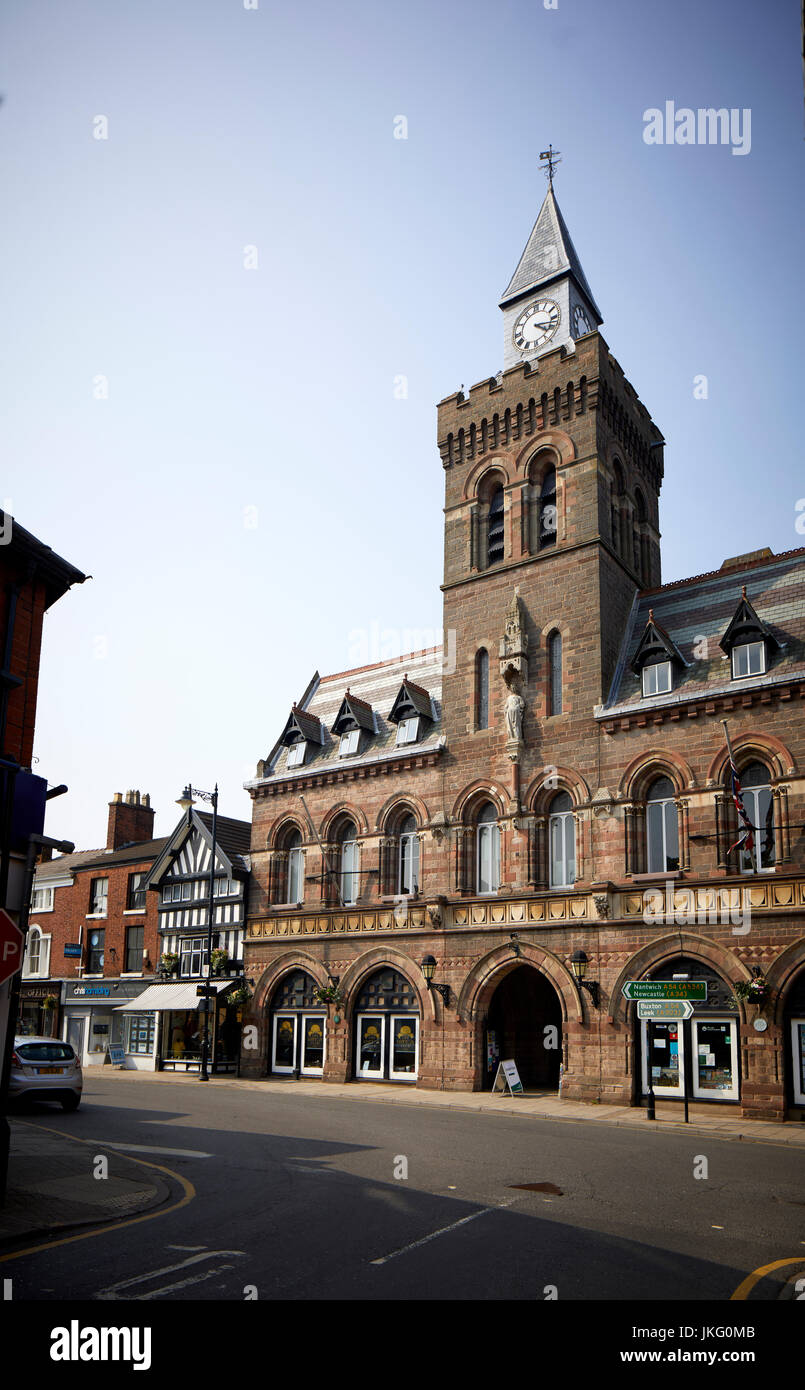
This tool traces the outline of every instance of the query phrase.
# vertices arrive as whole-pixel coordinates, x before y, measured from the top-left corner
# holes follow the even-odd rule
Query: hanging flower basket
[[[338,1005],[343,1003],[343,997],[337,985],[329,985],[327,986],[319,986],[314,989],[314,998],[316,1002],[322,1005],[326,1005],[333,1004]]]
[[[229,963],[230,958],[228,950],[220,948],[212,950],[211,957],[212,969],[213,975],[218,976],[225,974]]]
[[[770,992],[765,976],[759,975],[748,981],[740,981],[735,985],[733,990],[736,1000],[756,1005],[760,1010],[767,1003]]]
[[[179,958],[178,954],[172,953],[164,953],[160,956],[159,965],[159,970],[162,975],[173,975],[178,971],[179,963]]]
[[[228,1004],[243,1005],[250,1001],[252,997],[251,991],[247,985],[243,984],[227,995],[226,1002]]]

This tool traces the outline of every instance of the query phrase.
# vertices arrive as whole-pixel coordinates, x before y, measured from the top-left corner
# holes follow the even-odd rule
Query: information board
[[[111,1063],[120,1066],[125,1066],[125,1051],[123,1046],[115,1045],[108,1046],[108,1053]]]
[[[498,1067],[492,1090],[495,1092],[499,1090],[505,1092],[507,1085],[511,1095],[524,1094],[522,1084],[515,1061],[511,1059],[501,1061]]]

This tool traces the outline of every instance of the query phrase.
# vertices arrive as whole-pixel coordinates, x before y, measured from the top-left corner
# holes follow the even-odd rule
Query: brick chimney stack
[[[107,849],[116,850],[128,844],[146,842],[153,838],[154,811],[150,804],[150,797],[147,793],[141,797],[139,790],[128,790],[124,799],[120,792],[115,793],[109,808],[107,839]]]

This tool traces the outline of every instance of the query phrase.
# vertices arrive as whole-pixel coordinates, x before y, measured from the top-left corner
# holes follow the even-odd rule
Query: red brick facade
[[[571,355],[560,349],[440,403],[438,437],[445,472],[444,661],[440,680],[412,674],[440,702],[444,744],[367,752],[355,765],[311,741],[311,759],[294,774],[276,749],[249,786],[253,798],[252,893],[245,971],[257,981],[251,1012],[256,1046],[244,1055],[244,1072],[261,1075],[275,1064],[276,998],[292,971],[304,971],[322,989],[338,977],[336,1001],[306,1005],[327,1010],[324,1081],[355,1078],[358,1064],[357,1001],[378,969],[392,968],[409,983],[408,1016],[419,1015],[419,1086],[474,1090],[490,1083],[490,1035],[530,1074],[532,1086],[555,1086],[560,1055],[562,1096],[615,1103],[640,1103],[643,1064],[659,1081],[673,1075],[684,1044],[698,1096],[739,1104],[746,1117],[805,1117],[793,1052],[792,1020],[805,1019],[805,921],[803,732],[805,551],[782,557],[761,552],[679,585],[660,584],[659,517],[663,440],[598,333],[590,333]],[[711,979],[709,1007],[678,1035],[654,1029],[652,1051],[621,986],[628,980],[692,971]],[[722,719],[727,718],[738,770],[764,765],[768,780],[763,845],[773,863],[741,873]],[[768,669],[755,680],[731,681],[730,656],[719,644],[745,584],[768,631]],[[679,647],[671,693],[653,701],[642,696],[635,648],[651,613]],[[575,841],[575,879],[564,887],[551,886],[549,815],[564,791]],[[419,844],[418,890],[402,906],[387,866],[398,852],[402,817],[415,817]],[[661,782],[666,786],[672,869],[649,867],[646,797]],[[500,874],[495,893],[479,893],[479,812],[491,803],[500,833]],[[412,657],[328,679],[328,687],[361,695],[411,669]],[[355,902],[337,902],[343,836],[358,838],[361,872]],[[298,833],[304,858],[304,896],[293,906],[287,902],[289,847]],[[541,545],[539,509],[555,469],[555,536]],[[561,634],[561,713],[551,711],[551,635]],[[488,559],[495,491],[504,496],[502,558]],[[489,727],[479,727],[478,671],[481,648],[488,655]],[[769,986],[761,1005],[733,998],[759,971]],[[575,981],[570,957],[580,950],[600,999]],[[450,996],[428,989],[420,963],[429,954]],[[308,705],[324,726],[333,725],[315,690]],[[556,1058],[539,1060],[555,1025],[559,1036]],[[368,700],[387,722],[391,699]]]

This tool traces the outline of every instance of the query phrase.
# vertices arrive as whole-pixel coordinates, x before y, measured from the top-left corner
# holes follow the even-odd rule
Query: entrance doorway
[[[386,968],[377,972],[366,981],[357,999],[355,1009],[355,1032],[356,1040],[355,1075],[357,1079],[404,1082],[415,1082],[418,1072],[420,1037],[420,1022],[417,996],[412,986],[399,972]]]
[[[649,980],[704,980],[707,985],[707,1000],[693,1002],[693,1016],[689,1021],[639,1021],[640,1084],[643,1097],[648,1095],[650,1081],[656,1099],[683,1100],[685,1094],[698,1101],[738,1102],[740,1093],[737,1010],[729,986],[711,967],[693,958],[677,957],[652,971]]]
[[[315,981],[306,971],[298,970],[286,976],[280,981],[271,1004],[270,1069],[272,1073],[283,1075],[299,1074],[305,1076],[322,1077],[325,1059],[326,1033],[326,1012],[315,1000]]]
[[[499,1061],[510,1059],[515,1061],[525,1090],[558,1090],[562,1050],[562,1013],[559,997],[547,978],[530,965],[515,967],[498,985],[489,1004],[484,1039],[484,1089],[492,1089]]]

